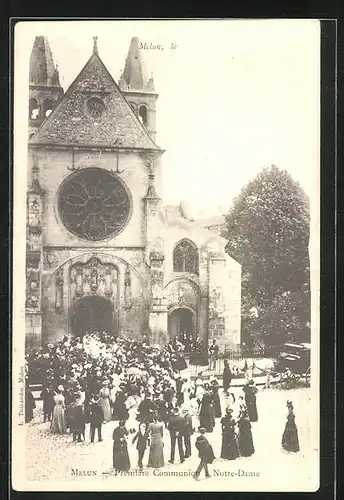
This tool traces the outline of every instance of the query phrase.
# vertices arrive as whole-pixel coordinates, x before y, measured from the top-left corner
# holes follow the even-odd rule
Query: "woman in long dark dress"
[[[200,427],[205,428],[207,432],[212,432],[215,425],[213,395],[209,390],[209,385],[204,385],[205,390],[201,404],[199,416],[200,423]]]
[[[130,470],[130,461],[128,453],[127,442],[128,431],[125,426],[125,421],[120,421],[118,427],[114,429],[113,436],[113,468],[117,471],[126,471]]]
[[[238,426],[239,431],[238,434],[238,447],[240,456],[246,457],[250,456],[255,452],[252,437],[251,429],[251,425],[247,411],[243,411],[239,417]]]
[[[221,418],[222,414],[220,399],[219,394],[219,385],[216,379],[211,382],[211,389],[213,397],[214,413],[214,417],[217,418]]]
[[[229,460],[233,460],[239,457],[239,451],[237,441],[237,437],[235,431],[235,421],[232,417],[233,410],[226,408],[226,412],[225,416],[221,419],[222,433],[222,437],[221,458]]]
[[[293,411],[293,406],[292,402],[288,400],[287,403],[288,412],[286,426],[285,424],[285,429],[282,436],[282,446],[286,451],[293,452],[297,452],[300,450],[298,437],[298,433],[297,428],[295,422],[295,415]]]
[[[34,408],[36,408],[36,404],[32,393],[27,386],[25,389],[25,421],[26,423],[30,422],[33,418],[34,417],[33,412]]]
[[[245,394],[245,400],[247,408],[249,418],[251,422],[256,422],[258,421],[258,417],[256,401],[256,395],[258,391],[255,385],[253,380],[249,380],[245,387],[244,386],[243,390]]]
[[[124,391],[120,389],[117,393],[113,407],[112,419],[115,420],[122,420],[126,421],[129,417],[129,413],[126,406],[126,395]]]
[[[186,369],[187,368],[187,364],[184,357],[180,354],[181,353],[176,352],[171,355],[171,359],[172,367],[175,372],[179,372]]]
[[[228,391],[230,387],[232,379],[232,373],[230,369],[228,360],[224,360],[223,380],[223,389],[226,395],[228,394]]]

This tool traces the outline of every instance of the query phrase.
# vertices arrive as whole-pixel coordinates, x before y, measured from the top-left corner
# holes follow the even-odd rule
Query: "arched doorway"
[[[114,333],[113,306],[110,300],[100,296],[95,295],[93,296],[87,296],[80,299],[78,301],[73,309],[71,317],[71,330],[74,335],[82,336],[87,333],[96,332],[101,332]]]
[[[194,313],[191,309],[184,307],[179,308],[175,309],[169,314],[168,321],[168,330],[170,339],[172,339],[179,336],[181,332],[194,333]]]

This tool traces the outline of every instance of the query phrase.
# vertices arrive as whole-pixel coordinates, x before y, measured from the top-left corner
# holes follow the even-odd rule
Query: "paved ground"
[[[183,464],[169,465],[169,436],[167,430],[164,437],[165,468],[155,470],[144,467],[144,476],[137,476],[137,462],[135,446],[130,444],[129,451],[132,469],[129,476],[114,476],[112,469],[112,432],[117,423],[111,422],[103,426],[103,442],[90,444],[87,424],[86,442],[74,444],[70,435],[60,436],[50,434],[48,423],[42,424],[41,402],[37,402],[34,421],[27,425],[26,449],[27,479],[37,486],[36,481],[45,481],[38,489],[77,490],[87,490],[168,491],[213,491],[217,490],[232,491],[297,491],[301,489],[311,491],[316,489],[317,477],[317,444],[311,436],[311,422],[315,419],[310,410],[312,406],[310,389],[298,389],[287,391],[282,391],[275,389],[264,390],[260,389],[257,398],[259,421],[251,425],[256,453],[251,457],[228,461],[217,458],[210,467],[212,478],[196,482],[191,476],[199,461],[194,446],[192,457]],[[280,445],[286,419],[286,401],[288,398],[293,399],[301,451],[296,454],[290,454],[283,451]],[[221,447],[221,436],[219,419],[212,434],[206,434],[214,449],[215,456],[219,458]],[[82,471],[92,471],[90,476],[74,477],[72,469]],[[242,393],[241,388],[233,388],[236,397]],[[227,402],[221,394],[222,408]],[[143,463],[148,461],[148,451]],[[248,478],[243,472],[252,474]]]

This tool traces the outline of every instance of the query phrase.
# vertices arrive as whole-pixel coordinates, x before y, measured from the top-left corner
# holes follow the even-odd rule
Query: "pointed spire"
[[[93,54],[99,55],[98,54],[98,45],[97,47],[98,36],[94,36],[93,39],[94,42],[93,47]]]
[[[40,185],[39,180],[39,175],[38,160],[36,156],[34,156],[33,161],[33,163],[31,171],[31,183],[30,187],[28,191],[29,193],[38,194],[43,194],[43,190]]]
[[[148,167],[149,171],[148,178],[148,187],[147,192],[145,196],[145,199],[159,199],[155,189],[155,176],[153,166],[153,158],[150,157],[146,159],[146,163]]]
[[[150,92],[154,92],[155,90],[153,77],[153,73],[151,73],[151,75],[145,87],[145,90]]]
[[[147,81],[145,69],[143,61],[141,57],[140,42],[138,37],[133,37],[131,40],[127,58],[126,59],[125,66],[123,74],[123,78],[131,90],[144,90]]]
[[[49,86],[53,83],[51,81],[55,72],[55,68],[52,53],[49,44],[48,39],[44,36],[36,36],[31,54],[30,61],[30,74],[29,76],[31,85],[44,86]]]

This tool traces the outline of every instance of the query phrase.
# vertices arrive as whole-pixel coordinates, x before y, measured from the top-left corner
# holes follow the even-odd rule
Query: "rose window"
[[[60,216],[65,226],[70,232],[79,237],[85,239],[95,241],[103,240],[109,236],[118,234],[124,227],[128,221],[130,214],[130,202],[128,193],[122,182],[116,177],[107,171],[97,168],[86,168],[70,176],[62,185],[59,195],[58,206]]]
[[[104,102],[100,99],[96,97],[92,97],[86,101],[86,107],[88,114],[94,118],[97,118],[101,116],[104,112],[105,110],[105,106]]]

